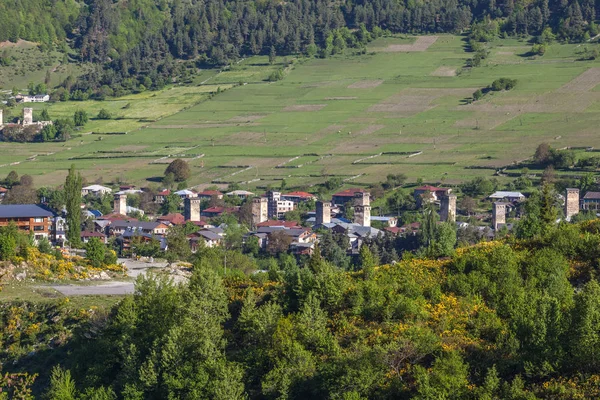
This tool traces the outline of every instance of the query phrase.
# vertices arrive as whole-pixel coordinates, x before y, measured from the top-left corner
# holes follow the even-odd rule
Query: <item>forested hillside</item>
[[[341,51],[347,47],[360,47],[370,40],[370,32],[377,34],[383,30],[412,33],[461,32],[477,21],[495,21],[487,28],[491,34],[524,35],[538,35],[549,26],[561,40],[581,41],[597,34],[595,2],[588,0],[553,0],[492,2],[441,0],[423,2],[386,0],[366,1],[297,0],[285,2],[233,0],[191,1],[171,0],[0,0],[0,41],[24,39],[50,45],[68,42],[75,51],[75,60],[94,62],[109,69],[100,69],[81,80],[75,89],[97,91],[101,87],[130,89],[139,85],[146,87],[160,87],[165,80],[177,73],[173,59],[194,60],[197,64],[222,65],[247,55],[274,53],[280,55],[300,53],[325,56]],[[72,89],[72,81],[64,85]]]
[[[236,267],[239,258],[231,258],[225,279],[220,250],[205,248],[197,255],[190,284],[176,287],[163,277],[138,278],[136,292],[108,312],[95,309],[72,309],[66,300],[54,304],[6,303],[0,309],[1,363],[5,372],[38,373],[36,392],[49,391],[49,399],[217,399],[399,399],[524,399],[547,398],[558,399],[599,398],[600,288],[596,280],[600,245],[600,220],[578,224],[544,225],[544,231],[530,239],[487,242],[459,249],[450,257],[443,259],[410,258],[391,265],[376,266],[377,254],[361,251],[361,270],[347,272],[315,255],[302,266],[288,255],[272,260],[268,271],[247,276]],[[3,393],[18,393],[31,383],[30,375],[7,375],[0,383]]]

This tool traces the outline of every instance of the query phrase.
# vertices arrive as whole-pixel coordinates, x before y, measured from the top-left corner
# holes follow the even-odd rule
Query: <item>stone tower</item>
[[[565,217],[567,221],[570,221],[573,216],[578,214],[580,209],[580,193],[579,189],[573,188],[567,188],[565,196]]]
[[[498,202],[493,202],[492,222],[493,230],[497,230],[500,225],[506,225],[506,203]]]
[[[279,192],[273,191],[269,191],[268,193],[267,191],[268,209],[268,218],[277,219],[278,217],[278,203],[281,199],[281,193]]]
[[[186,198],[184,201],[184,216],[186,221],[196,222],[200,221],[200,213],[201,199],[197,197],[192,198]]]
[[[252,222],[255,227],[260,223],[264,222],[268,220],[269,212],[269,198],[259,197],[261,198],[254,198],[252,201]]]
[[[123,194],[115,194],[114,199],[114,212],[117,214],[123,215],[127,215],[127,195]]]
[[[370,194],[367,192],[356,192],[354,196],[354,223],[363,226],[370,226],[371,222]]]
[[[23,111],[23,125],[25,126],[33,124],[33,109],[31,108],[24,108]]]
[[[318,225],[327,224],[331,222],[331,202],[316,201],[316,224]]]
[[[456,202],[457,198],[455,194],[450,194],[441,198],[440,217],[441,222],[456,222]]]

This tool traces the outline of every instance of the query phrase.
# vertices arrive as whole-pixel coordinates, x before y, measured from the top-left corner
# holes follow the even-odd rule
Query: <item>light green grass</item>
[[[178,87],[157,93],[149,92],[110,101],[56,104],[49,107],[50,116],[67,116],[78,106],[93,115],[102,107],[123,119],[112,121],[91,121],[84,131],[130,131],[128,135],[108,136],[86,135],[63,144],[0,144],[0,151],[10,154],[11,162],[22,160],[33,154],[56,152],[16,166],[0,167],[0,176],[12,169],[35,176],[36,185],[61,183],[70,164],[74,161],[89,181],[120,179],[146,185],[145,178],[161,176],[167,165],[151,163],[157,157],[183,151],[188,156],[205,155],[189,161],[192,169],[191,185],[214,182],[244,182],[259,179],[246,187],[277,185],[285,178],[288,185],[309,187],[335,175],[362,184],[380,182],[389,173],[404,173],[413,181],[420,177],[429,182],[457,183],[478,176],[492,176],[494,169],[469,169],[473,166],[499,167],[528,158],[539,144],[545,141],[558,148],[569,146],[600,146],[600,139],[595,133],[600,111],[600,95],[592,85],[581,94],[555,94],[558,89],[591,67],[600,67],[599,61],[575,61],[580,50],[576,45],[552,44],[544,57],[531,58],[524,56],[532,45],[514,38],[492,42],[490,56],[482,66],[455,76],[431,76],[440,66],[460,69],[472,54],[465,52],[464,37],[441,35],[427,51],[410,53],[379,53],[297,61],[287,72],[284,81],[269,83],[264,81],[272,71],[282,66],[283,58],[278,57],[277,64],[269,65],[266,57],[251,58],[217,74],[206,82],[208,86]],[[491,94],[471,107],[464,102],[473,91],[487,86],[500,76],[517,79],[517,87],[511,91]],[[540,99],[558,103],[557,111],[505,112],[506,107],[535,105]],[[404,104],[407,109],[396,111],[374,111],[371,107],[393,102]],[[389,154],[353,164],[356,160],[384,152],[411,152],[422,151],[417,157]],[[240,81],[247,82],[192,106],[210,92]],[[371,45],[411,43],[413,38],[381,38]],[[105,159],[99,157],[115,151],[126,151],[137,157]],[[306,164],[299,168],[274,168],[279,164],[299,156],[290,166]],[[577,111],[572,107],[587,100],[585,109]],[[219,167],[252,165],[250,170]],[[301,108],[324,104],[317,112]],[[410,109],[417,104],[422,104],[421,109]]]

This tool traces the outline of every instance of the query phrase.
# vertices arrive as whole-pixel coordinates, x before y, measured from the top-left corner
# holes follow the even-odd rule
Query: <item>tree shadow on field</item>
[[[145,179],[147,180],[145,181],[156,183],[162,183],[163,179],[163,177],[150,177]]]

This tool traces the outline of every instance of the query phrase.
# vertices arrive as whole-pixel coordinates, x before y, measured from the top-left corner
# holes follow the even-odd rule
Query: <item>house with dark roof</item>
[[[109,226],[109,231],[112,236],[118,236],[123,235],[128,232],[149,234],[150,235],[161,236],[166,234],[168,227],[166,224],[159,222],[150,222],[126,220],[115,220]]]
[[[49,237],[51,226],[51,220],[54,214],[41,206],[30,204],[25,205],[0,205],[0,226],[6,226],[13,223],[17,226],[19,230],[33,232],[35,240]]]
[[[268,221],[261,222],[257,224],[256,225],[257,229],[259,227],[274,227],[295,228],[301,228],[301,226],[295,221],[270,220],[266,220]]]
[[[217,207],[211,207],[201,211],[201,216],[204,217],[208,218],[217,217],[223,214],[224,213],[233,213],[238,212],[240,207],[221,207],[215,206]]]
[[[200,247],[200,242],[204,242],[203,243],[205,247],[213,247],[220,246],[223,236],[216,232],[212,230],[208,229],[204,229],[197,232],[195,232],[187,236],[189,240],[192,252],[195,253]]]
[[[581,201],[581,208],[585,210],[599,210],[600,208],[600,192],[592,192],[590,191],[585,194]]]

